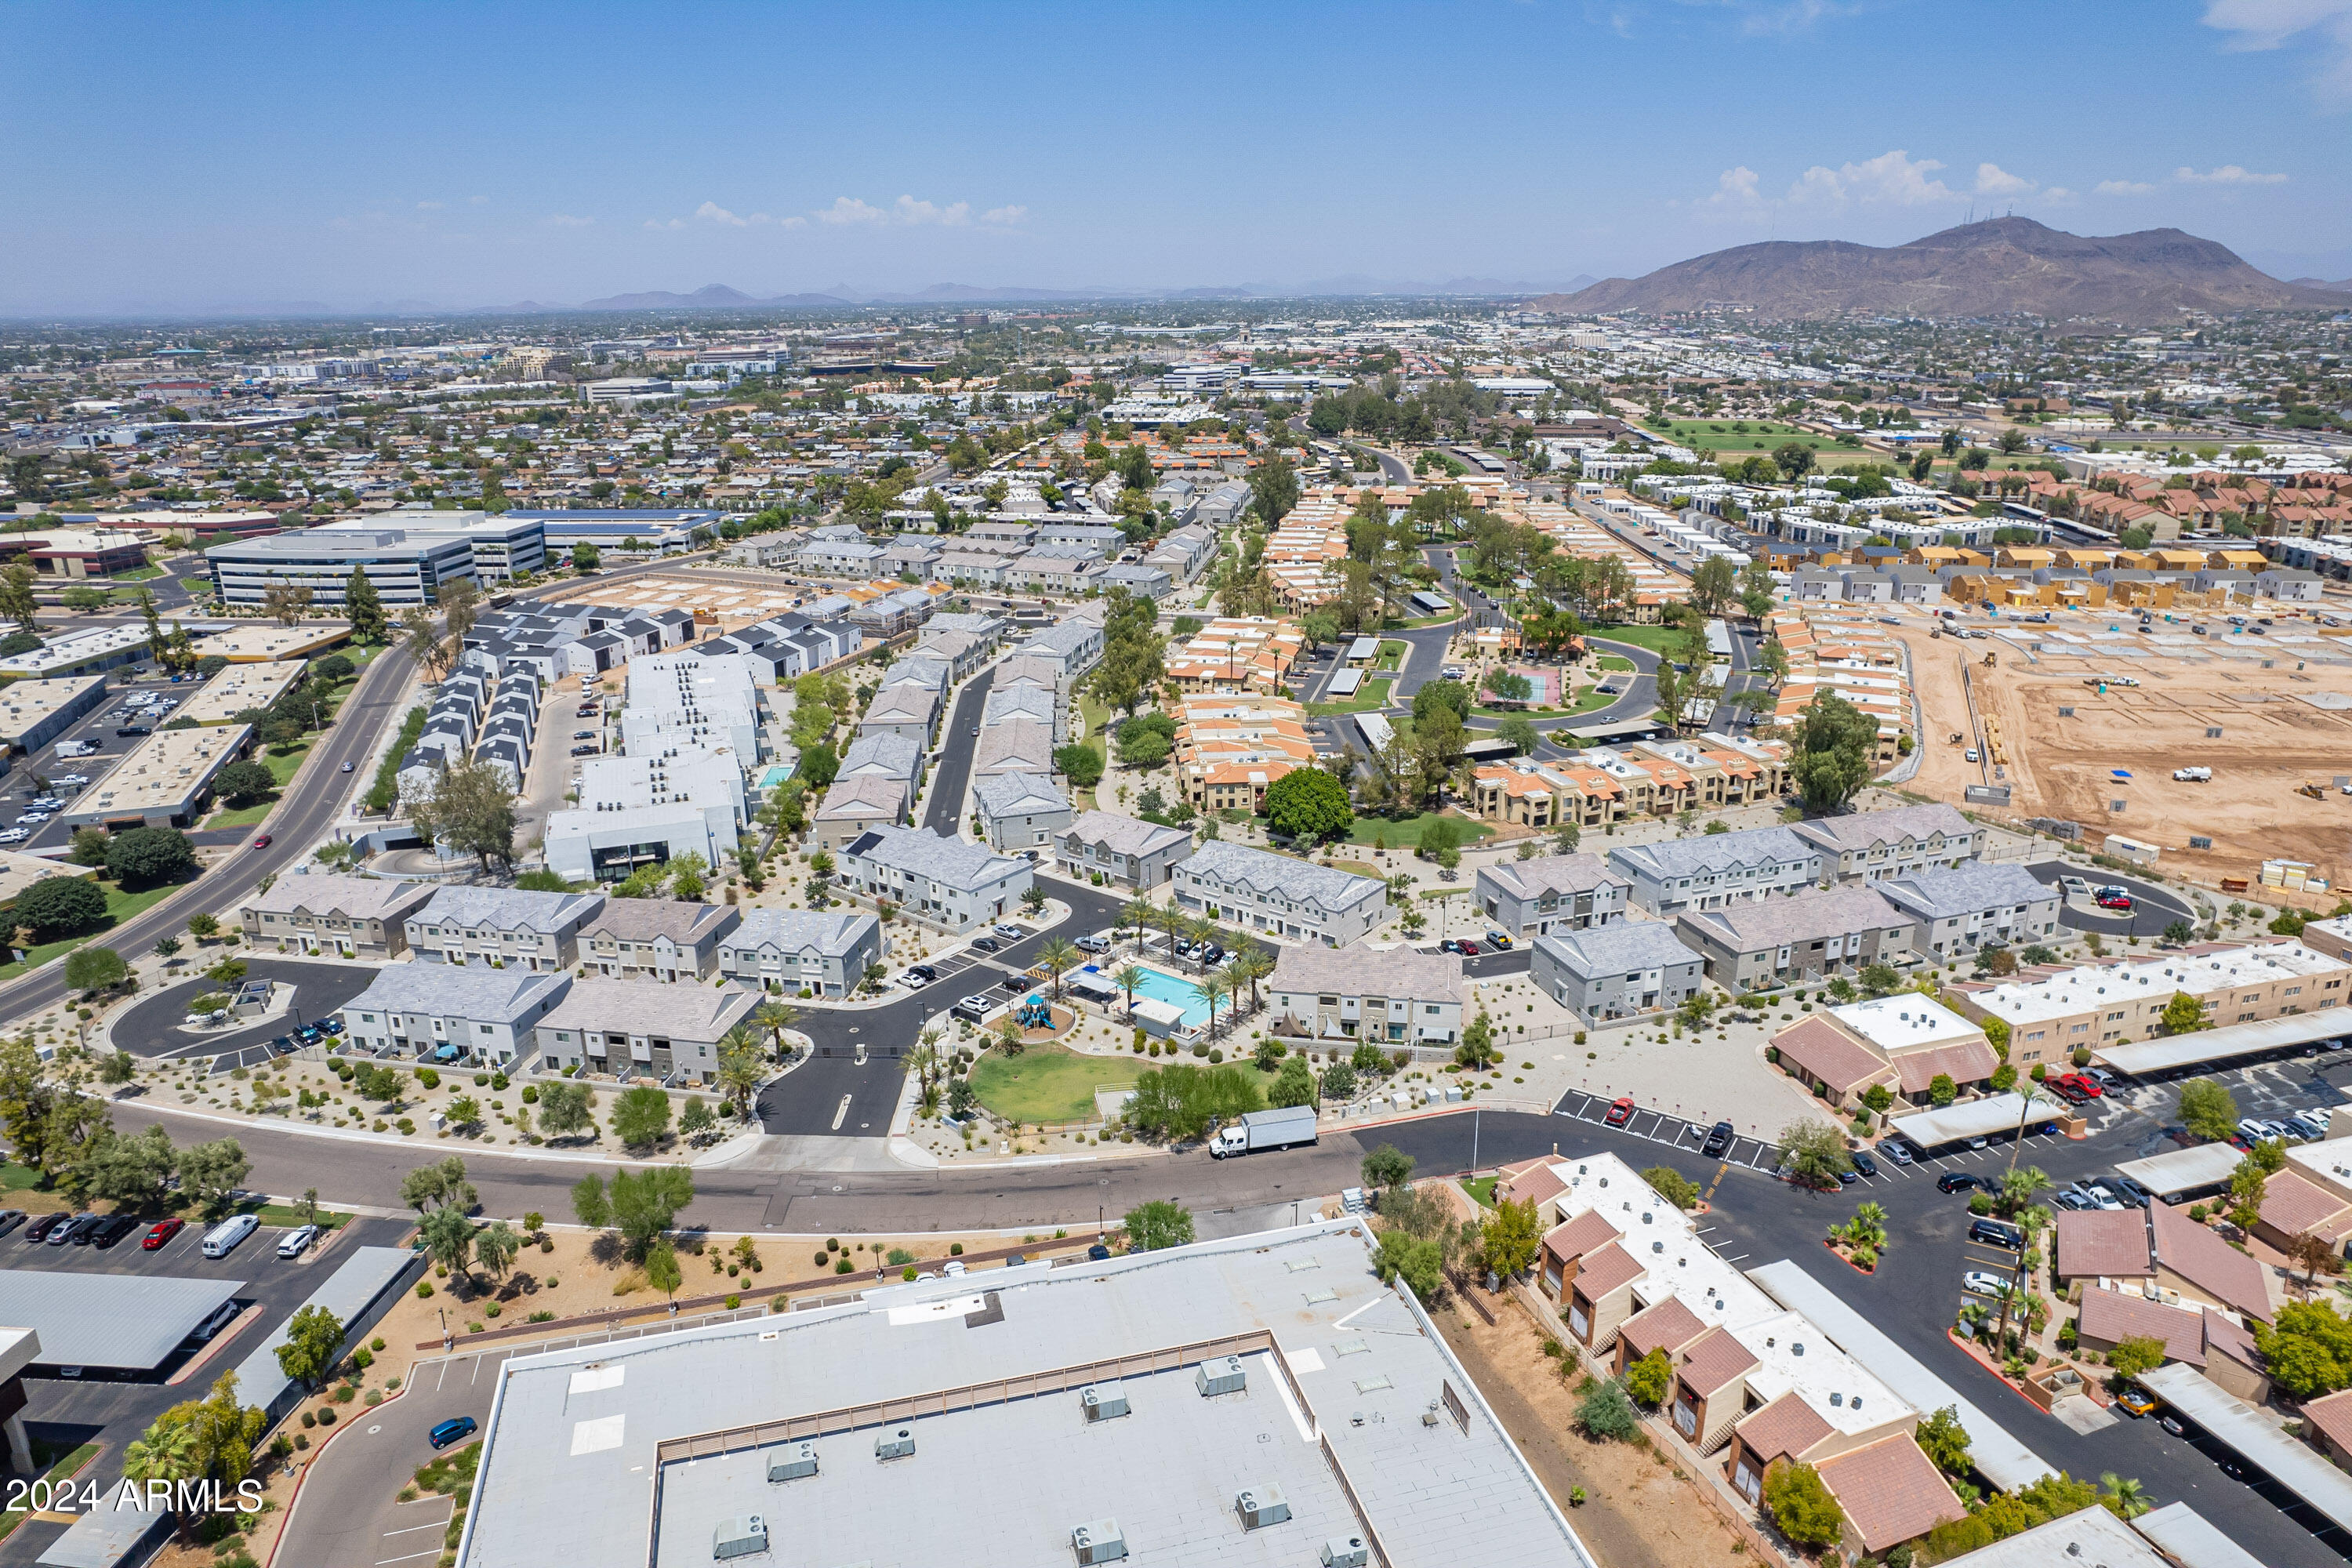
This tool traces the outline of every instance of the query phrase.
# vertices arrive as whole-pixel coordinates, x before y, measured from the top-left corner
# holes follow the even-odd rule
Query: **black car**
[[[933,965],[927,963],[919,963],[909,966],[907,972],[909,975],[920,980],[927,984],[934,982],[938,979],[938,973]]]
[[[69,1222],[71,1216],[59,1211],[35,1216],[27,1225],[24,1240],[36,1244],[43,1243],[53,1229],[59,1225]]]
[[[1947,1194],[1979,1190],[1986,1184],[1974,1175],[1958,1173],[1947,1173],[1937,1178],[1937,1185],[1939,1191]]]
[[[1011,993],[1019,993],[1029,989],[1032,983],[1027,976],[1020,974],[1008,975],[1000,983],[1003,988]]]
[[[973,939],[971,944],[973,948],[981,952],[992,953],[998,952],[1003,944],[996,939],[989,936],[982,936]]]
[[[598,754],[599,749],[596,745],[589,744],[572,747],[569,755],[575,757],[582,757]]]
[[[118,1214],[108,1216],[92,1228],[91,1244],[101,1250],[112,1247],[139,1227],[140,1222],[132,1215]]]
[[[121,738],[148,736],[153,733],[152,727],[141,725],[126,725],[116,728],[115,734]]]
[[[68,1245],[77,1246],[89,1246],[106,1223],[107,1217],[90,1213],[77,1217],[68,1236]]]
[[[1717,1122],[1709,1132],[1703,1146],[1703,1154],[1706,1157],[1718,1157],[1727,1152],[1734,1140],[1735,1131],[1732,1121],[1724,1121]]]
[[[1088,1248],[1087,1256],[1089,1260],[1099,1261],[1108,1259],[1111,1256],[1110,1248],[1098,1242]]]
[[[1878,1170],[1875,1163],[1869,1152],[1858,1150],[1851,1152],[1849,1157],[1853,1166],[1864,1177],[1877,1177]]]

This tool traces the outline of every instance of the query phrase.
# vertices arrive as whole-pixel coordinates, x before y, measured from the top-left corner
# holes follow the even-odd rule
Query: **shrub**
[[[1594,1440],[1629,1441],[1640,1432],[1639,1416],[1624,1384],[1614,1379],[1595,1381],[1577,1405],[1575,1419],[1579,1428]]]
[[[961,1256],[964,1250],[963,1246],[960,1241],[950,1245],[950,1251],[951,1257]]]
[[[1840,1540],[1845,1521],[1843,1510],[1811,1466],[1798,1463],[1783,1463],[1769,1468],[1764,1484],[1764,1500],[1781,1533],[1801,1546],[1831,1547]]]

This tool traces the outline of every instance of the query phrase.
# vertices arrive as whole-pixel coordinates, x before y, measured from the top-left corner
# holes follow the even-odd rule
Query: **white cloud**
[[[2148,194],[2156,188],[2152,184],[2116,179],[2100,181],[2095,187],[2095,193],[2105,195],[2137,195]]]
[[[2042,199],[2046,203],[2072,203],[2076,197],[2076,193],[2065,187],[2053,185],[2046,188],[2042,194]]]
[[[2285,183],[2289,177],[2283,173],[2255,173],[2235,164],[2225,164],[2203,173],[2186,166],[2176,169],[2173,177],[2177,182],[2187,183],[2225,184],[2273,184]]]
[[[656,231],[683,229],[686,226],[684,219],[675,218],[665,221],[648,218],[642,223],[645,229]]]
[[[2294,41],[2315,65],[2309,79],[2321,96],[2340,103],[2352,103],[2352,0],[2209,0],[2203,19],[2205,25],[2231,35],[2226,47],[2233,50],[2272,50]]]
[[[489,200],[488,196],[477,195],[469,198],[469,205],[478,206],[487,205]]]
[[[2006,172],[1994,163],[1987,162],[1979,163],[1974,189],[1976,194],[1990,195],[2016,195],[2037,189],[2035,182]]]
[[[894,221],[906,225],[936,225],[949,226],[961,226],[970,222],[971,209],[968,203],[957,202],[943,207],[926,200],[919,201],[908,195],[901,195],[894,205],[891,215]]]
[[[1707,199],[1708,205],[1717,208],[1743,210],[1759,205],[1761,199],[1758,191],[1759,176],[1754,170],[1742,165],[1725,171],[1719,175],[1717,188]]]
[[[418,210],[426,211],[441,211],[446,204],[436,201],[421,201],[416,204]]]
[[[988,210],[981,215],[981,221],[984,224],[1007,226],[1020,224],[1025,220],[1028,215],[1028,210],[1025,205],[1003,205]]]
[[[971,226],[975,217],[971,203],[960,201],[944,205],[902,194],[888,207],[879,207],[855,197],[839,195],[832,205],[810,215],[822,223],[836,226],[866,225],[895,226]],[[1008,227],[1024,221],[1029,210],[1022,205],[1003,205],[978,214],[979,223]],[[796,226],[799,219],[785,219],[786,226]]]
[[[1848,163],[1834,170],[1820,164],[1808,169],[1790,191],[1790,202],[1843,206],[1848,203],[1919,205],[1957,199],[1957,195],[1932,174],[1947,166],[1935,159],[1911,160],[1905,150],[1895,149],[1861,163]]]
[[[1861,7],[1856,0],[1680,0],[1685,5],[1731,11],[1738,16],[1741,31],[1752,35],[1786,34],[1805,30],[1822,18],[1854,15]],[[1621,33],[1627,31],[1626,19],[1622,14],[1613,18]]]
[[[748,220],[706,199],[695,211],[694,216],[727,226],[742,227],[747,226]]]
[[[881,223],[887,216],[881,209],[872,206],[861,200],[845,195],[837,198],[831,207],[820,210],[814,215],[819,221],[834,225]]]
[[[591,226],[596,221],[592,217],[581,216],[560,213],[551,215],[542,221],[549,226],[573,228]]]

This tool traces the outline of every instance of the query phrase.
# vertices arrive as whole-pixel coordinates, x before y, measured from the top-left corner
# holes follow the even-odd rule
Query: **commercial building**
[[[71,800],[61,817],[69,827],[103,826],[111,833],[142,826],[181,827],[193,826],[212,797],[214,780],[221,769],[245,753],[254,733],[250,723],[160,731],[138,741],[121,759]]]
[[[239,901],[238,919],[247,942],[258,952],[264,943],[274,943],[276,952],[336,955],[384,962],[406,952],[405,922],[435,895],[437,885],[310,870],[283,876]]]
[[[340,1010],[352,1047],[363,1052],[471,1065],[527,1068],[538,1058],[537,1026],[575,983],[567,972],[532,973],[526,968],[474,966],[462,972],[445,966],[406,963],[380,968],[369,987]]]
[[[1676,938],[1674,928],[1659,921],[1620,921],[1590,929],[1567,928],[1536,937],[1530,954],[1530,982],[1590,1025],[1675,1007],[1705,988],[1702,959]]]
[[[1149,822],[1098,809],[1080,814],[1056,835],[1055,855],[1062,875],[1074,878],[1100,875],[1110,884],[1146,892],[1169,881],[1177,864],[1192,854],[1192,836],[1191,829]]]
[[[603,895],[546,892],[482,887],[446,887],[405,922],[406,941],[423,963],[456,965],[480,964],[543,972],[568,970],[578,962],[579,935],[584,923],[600,912],[604,900]]]
[[[1205,910],[1211,917],[1276,936],[1339,947],[1370,935],[1386,917],[1387,888],[1382,881],[1292,857],[1221,840],[1211,840],[1175,867],[1171,881],[1176,902],[1183,908]]]
[[[1845,884],[1874,881],[1974,859],[1982,851],[1986,834],[1950,805],[1937,804],[1810,819],[1792,825],[1790,831],[1820,852],[1825,879]]]
[[[2352,965],[2282,937],[2255,942],[2199,944],[2174,951],[2082,964],[2029,966],[2004,982],[1954,982],[1944,991],[1954,1008],[1979,1021],[1998,1018],[2011,1029],[2011,1059],[2023,1070],[2033,1064],[2056,1062],[2075,1050],[2156,1036],[2165,1009],[2179,994],[2193,997],[2209,1025],[2232,1026],[2342,1005]]]
[[[602,550],[618,550],[670,555],[695,548],[695,530],[715,530],[726,516],[722,511],[704,509],[516,510],[504,514],[509,518],[534,523],[541,529],[547,552],[567,558],[576,544],[586,543]]]
[[[665,1085],[709,1085],[718,1072],[719,1042],[759,1006],[759,999],[742,991],[698,987],[661,988],[632,981],[591,977],[575,981],[561,1001],[540,1020],[536,1033],[542,1059],[552,1068],[572,1068]]]
[[[0,674],[21,679],[57,679],[90,675],[147,659],[151,652],[149,639],[142,626],[135,623],[82,628],[48,638],[41,647],[0,658]]]
[[[646,866],[667,863],[690,851],[713,867],[734,854],[749,816],[744,775],[736,752],[677,737],[678,731],[657,732],[628,754],[593,757],[583,763],[575,806],[550,814],[543,837],[549,868],[571,880],[622,881]]]
[[[1528,860],[1502,861],[1478,868],[1475,894],[1487,919],[1514,938],[1611,925],[1624,919],[1632,884],[1612,871],[1599,857],[1589,854],[1539,856]]]
[[[1385,950],[1285,946],[1267,982],[1272,1026],[1276,1032],[1322,1044],[1350,1041],[1387,1046],[1454,1044],[1461,1037],[1467,985],[1459,959],[1444,953],[1422,953],[1408,947]]]
[[[869,1289],[862,1300],[744,1322],[507,1360],[499,1369],[458,1562],[562,1562],[574,1568],[682,1568],[789,1540],[795,1561],[961,1563],[982,1568],[1073,1561],[1386,1565],[1423,1568],[1467,1561],[1595,1564],[1419,1305],[1375,1279],[1364,1228],[1344,1220],[1057,1268],[1039,1264]]]
[[[1913,922],[1872,889],[1838,888],[1681,913],[1676,923],[1679,938],[1704,957],[1708,979],[1734,992],[1782,984],[1811,984],[1836,973],[1900,957],[1909,952]]]
[[[911,917],[960,932],[1011,914],[1034,881],[1031,862],[925,829],[883,826],[864,833],[841,850],[838,873],[843,885],[865,899],[891,902]]]
[[[1612,847],[1607,853],[1611,868],[1632,883],[1631,900],[1647,912],[1668,920],[1688,910],[1711,910],[1754,902],[1813,887],[1824,876],[1822,852],[1785,826],[1770,826],[1695,837]]]
[[[100,527],[53,531],[44,534],[11,534],[0,537],[0,565],[24,559],[38,575],[68,583],[107,578],[147,565],[147,535],[142,531]]]
[[[845,997],[861,983],[868,970],[882,962],[887,948],[878,918],[871,913],[786,910],[753,910],[721,940],[717,950],[717,968],[728,977],[791,994],[835,999]]]
[[[1939,959],[1967,955],[1987,945],[2032,944],[2058,935],[2061,892],[2014,863],[1975,863],[1898,875],[1883,879],[1877,890],[1898,909],[1913,916],[1918,926],[1913,946]]]
[[[205,552],[215,595],[225,604],[259,605],[272,586],[289,585],[311,589],[315,605],[344,605],[348,583],[355,571],[364,574],[383,604],[394,611],[435,602],[444,583],[460,581],[480,584],[472,541],[461,531],[379,527],[367,530],[320,528],[213,546]]]
[[[175,717],[185,718],[204,726],[229,723],[240,713],[266,709],[306,679],[308,665],[299,659],[233,665],[215,675],[182,706]]]
[[[1875,1084],[1916,1107],[1933,1103],[1944,1089],[1948,1099],[1985,1093],[2000,1060],[1980,1026],[1921,993],[1905,991],[1887,996],[1826,1008],[1794,1021],[1772,1037],[1780,1066],[1837,1109],[1852,1108]]]
[[[0,754],[29,753],[39,750],[104,702],[108,686],[106,676],[96,672],[56,679],[18,679],[0,688]]]
[[[614,899],[580,928],[582,963],[605,977],[667,983],[707,981],[717,970],[719,946],[741,921],[736,907],[665,899]]]
[[[303,660],[350,640],[350,625],[332,621],[302,621],[291,628],[273,622],[250,621],[218,626],[205,635],[198,651],[206,658],[221,658],[233,664]]]

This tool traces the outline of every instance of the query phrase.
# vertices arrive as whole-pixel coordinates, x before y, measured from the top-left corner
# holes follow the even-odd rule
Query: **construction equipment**
[[[2296,786],[2295,791],[2296,795],[2318,800],[2325,800],[2326,792],[2317,783],[2305,782]]]
[[[1959,745],[1963,744],[1965,738],[1964,733],[1958,731],[1950,732],[1949,744]]]
[[[1988,668],[1997,667],[1997,652],[1988,651],[1985,656],[1983,663]]]

